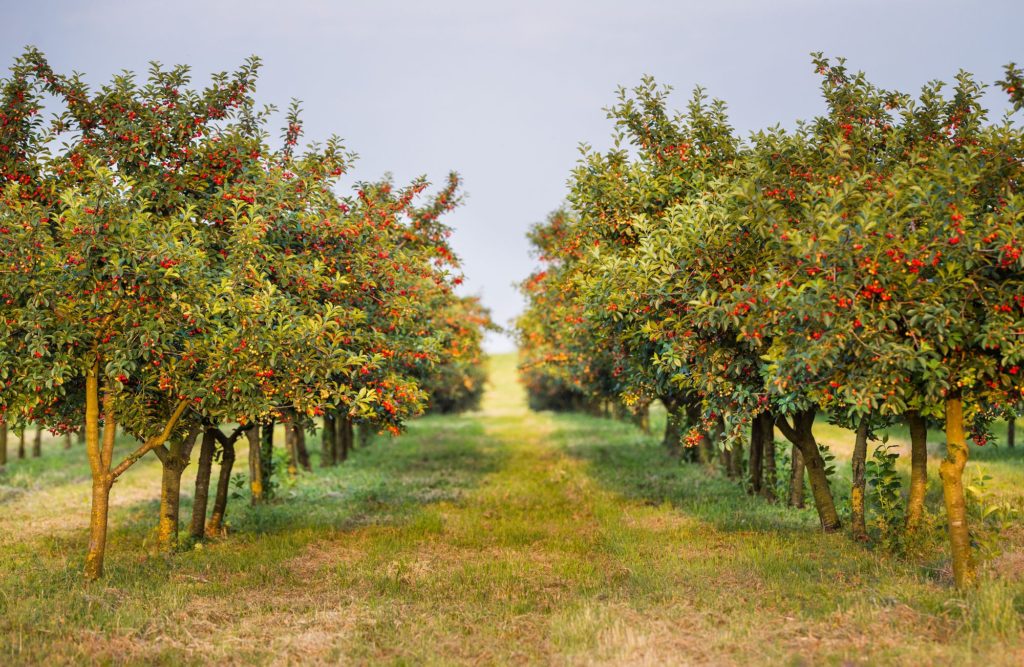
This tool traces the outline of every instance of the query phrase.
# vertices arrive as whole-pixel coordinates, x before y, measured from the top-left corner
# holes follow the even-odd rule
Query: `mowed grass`
[[[379,437],[341,467],[283,482],[274,504],[253,509],[240,497],[229,508],[230,534],[167,559],[151,554],[160,469],[150,460],[129,471],[115,488],[106,579],[93,585],[80,582],[90,490],[84,453],[49,442],[43,461],[13,462],[0,477],[0,663],[266,664],[271,663],[496,664],[1023,664],[1020,615],[1024,602],[1019,542],[1011,533],[1006,554],[985,567],[983,584],[964,596],[951,591],[941,549],[926,560],[896,558],[838,535],[819,534],[813,510],[794,511],[762,501],[707,467],[679,464],[632,426],[590,417],[529,412],[515,376],[513,356],[493,358],[491,386],[481,411],[463,416],[423,418],[398,439]],[[990,488],[1019,504],[1023,463],[1012,451],[996,450],[980,463],[994,476]],[[848,434],[821,424],[822,437],[842,456]],[[848,475],[842,459],[837,477]]]

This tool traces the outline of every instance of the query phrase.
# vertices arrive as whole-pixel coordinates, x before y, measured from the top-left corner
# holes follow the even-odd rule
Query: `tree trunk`
[[[732,445],[729,454],[729,476],[735,479],[742,479],[744,471],[744,451],[742,441],[738,440]]]
[[[199,434],[199,429],[193,427],[183,439],[170,441],[170,447],[163,450],[157,457],[161,457],[162,469],[160,513],[158,528],[158,544],[160,551],[167,555],[172,554],[178,549],[178,543],[181,477],[189,462],[190,453]]]
[[[18,459],[24,459],[26,455],[25,440],[25,432],[23,428],[19,435],[19,440],[17,454]]]
[[[851,462],[852,468],[851,507],[851,529],[854,538],[860,540],[866,539],[865,498],[866,484],[865,475],[866,457],[868,434],[868,417],[863,417],[858,425]]]
[[[226,514],[226,506],[228,502],[229,490],[233,465],[235,461],[235,438],[222,440],[222,451],[220,468],[213,507],[209,522],[206,527],[206,535],[215,536],[223,533],[223,525]]]
[[[93,479],[92,490],[92,502],[90,510],[90,533],[86,558],[84,577],[88,580],[94,581],[100,578],[103,573],[109,509],[109,496],[112,485],[112,479],[108,474]]]
[[[78,444],[84,445],[86,441],[86,438],[84,429],[80,429],[76,434]]]
[[[1015,446],[1016,415],[1012,415],[1008,421],[1007,428],[1007,442],[1008,448],[1014,448]]]
[[[349,442],[350,428],[351,423],[348,417],[338,412],[335,419],[336,433],[336,439],[338,451],[338,458],[339,462],[343,462],[347,460],[349,452]]]
[[[72,447],[72,437],[70,432],[64,434],[64,439],[63,448],[66,450],[70,450]]]
[[[323,418],[323,423],[321,447],[321,464],[323,468],[336,465],[336,429],[333,416],[329,414],[325,414]]]
[[[910,411],[904,416],[910,430],[911,448],[911,465],[910,484],[907,509],[907,530],[913,531],[919,528],[923,517],[927,484],[927,422],[917,411]]]
[[[956,587],[962,589],[972,584],[976,578],[971,550],[962,475],[969,456],[965,437],[962,410],[962,398],[958,395],[947,396],[945,408],[946,428],[946,455],[940,465],[940,477],[942,481],[951,549],[953,571]]]
[[[829,486],[824,462],[813,434],[815,410],[808,410],[796,416],[798,441],[804,465],[823,531],[830,532],[839,530],[841,525]]]
[[[373,438],[373,430],[369,422],[359,422],[358,427],[360,448],[364,448],[369,446]]]
[[[198,462],[195,484],[190,532],[191,537],[195,540],[202,540],[205,536],[206,517],[213,458],[215,451],[215,439],[212,428],[207,428],[203,434]]]
[[[7,462],[8,436],[8,427],[6,421],[0,421],[0,468],[6,466]]]
[[[805,507],[804,484],[804,467],[802,455],[800,450],[796,444],[792,444],[791,453],[790,486],[788,505],[792,507],[801,508]]]
[[[343,419],[344,445],[346,451],[345,458],[347,459],[350,452],[354,450],[354,443],[355,439],[354,424],[352,418],[348,416]]]
[[[649,415],[650,403],[645,403],[637,407],[632,413],[632,421],[634,422],[644,435],[650,435],[651,432]]]
[[[37,458],[41,456],[41,440],[43,428],[37,427],[34,433],[32,448],[31,453],[33,458]]]
[[[777,469],[776,465],[774,431],[774,417],[767,411],[760,416],[760,424],[762,431],[762,444],[763,448],[762,459],[762,466],[764,470],[764,482],[762,486],[762,495],[771,501],[776,501]]]
[[[294,421],[291,420],[284,422],[285,438],[285,444],[288,455],[288,466],[287,471],[290,477],[296,476],[298,472],[298,455],[296,430]]]
[[[109,504],[109,495],[113,480],[109,473],[109,463],[104,461],[100,441],[99,423],[100,419],[98,370],[98,360],[86,375],[85,420],[86,447],[92,479],[92,504],[90,510],[90,533],[84,575],[87,581],[95,581],[103,575]],[[108,424],[106,428],[113,428],[112,424]]]
[[[293,423],[295,434],[295,443],[299,464],[302,469],[308,472],[312,471],[309,452],[307,447],[305,430],[301,424]]]
[[[263,498],[268,499],[272,497],[272,483],[275,467],[273,459],[273,442],[275,426],[274,420],[271,420],[262,426],[260,461],[261,465],[263,486]]]
[[[750,429],[749,464],[749,493],[753,495],[760,494],[762,489],[763,471],[762,467],[763,443],[764,432],[761,423],[760,414],[752,420]]]
[[[663,400],[666,410],[666,425],[662,443],[671,455],[676,456],[682,452],[682,415],[679,407],[674,403],[667,402]]]
[[[261,459],[261,446],[259,434],[260,429],[257,424],[253,424],[244,432],[248,441],[248,452],[249,472],[251,499],[251,504],[255,505],[261,503],[264,499],[263,465]]]

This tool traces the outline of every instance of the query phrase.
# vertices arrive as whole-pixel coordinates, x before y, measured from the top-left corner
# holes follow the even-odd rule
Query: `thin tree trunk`
[[[146,440],[141,446],[112,468],[114,446],[117,426],[115,416],[113,394],[108,391],[103,395],[103,416],[104,430],[101,444],[99,426],[99,377],[100,359],[98,355],[86,375],[85,418],[86,448],[92,478],[93,490],[92,505],[90,511],[90,536],[84,574],[86,580],[95,580],[102,576],[105,552],[110,489],[116,479],[149,451],[154,451],[161,460],[165,443],[189,405],[188,401],[180,401],[165,425],[161,433]]]
[[[18,434],[19,438],[17,454],[18,459],[23,459],[26,457],[25,438],[25,433],[24,429]]]
[[[744,450],[742,441],[737,439],[730,449],[729,458],[729,476],[735,479],[742,479],[744,472]]]
[[[774,418],[769,412],[761,414],[762,442],[763,449],[762,458],[765,479],[762,489],[762,495],[773,502],[777,500],[776,490],[777,482],[777,472],[775,452],[774,425]]]
[[[852,472],[851,505],[851,530],[855,539],[861,540],[866,538],[865,499],[866,484],[865,473],[868,432],[868,417],[863,417],[858,425],[856,432],[855,444],[851,460]]]
[[[325,414],[323,418],[323,424],[321,446],[321,464],[323,468],[336,465],[336,429],[334,423],[334,417],[329,414]]]
[[[666,424],[663,439],[663,444],[672,456],[678,456],[682,451],[682,421],[683,417],[679,405],[673,401],[662,400],[666,408]]]
[[[99,403],[98,360],[86,375],[85,409],[85,425],[86,447],[92,475],[92,504],[90,510],[90,533],[84,575],[87,580],[92,581],[99,579],[103,573],[109,504],[109,493],[113,482],[108,473],[109,465],[104,465],[100,444],[99,421],[100,414]],[[107,423],[107,429],[112,428],[113,424]]]
[[[160,515],[158,527],[158,543],[160,551],[166,554],[172,554],[178,549],[178,543],[180,504],[180,488],[182,475],[189,462],[190,453],[199,434],[199,428],[193,428],[180,440],[172,440],[168,448],[154,450],[161,460],[162,468]]]
[[[821,456],[817,443],[813,435],[814,410],[808,410],[796,416],[797,434],[797,440],[815,504],[823,530],[827,532],[835,531],[841,528],[841,524],[828,483],[824,460]]]
[[[287,471],[290,477],[296,476],[298,472],[298,461],[297,438],[294,421],[291,420],[284,422],[285,438],[285,444],[288,455],[288,466]]]
[[[906,412],[905,419],[910,430],[911,450],[911,465],[910,484],[907,508],[907,530],[913,531],[920,527],[923,518],[927,485],[927,422],[917,411]]]
[[[215,439],[212,428],[207,428],[203,433],[195,481],[195,485],[190,532],[191,537],[196,540],[201,540],[206,537],[205,530],[210,481],[212,470],[213,458],[215,451]]]
[[[750,431],[749,462],[749,493],[753,495],[760,494],[762,489],[763,474],[762,463],[764,430],[761,425],[760,414],[751,421]]]
[[[263,487],[263,499],[269,499],[272,495],[272,483],[275,467],[273,459],[273,443],[275,427],[275,420],[271,420],[262,426],[260,462],[261,464]]]
[[[252,424],[245,432],[248,443],[248,455],[251,504],[255,505],[261,503],[264,499],[263,465],[261,459],[261,446],[259,434],[260,429],[257,424]]]
[[[41,440],[43,428],[37,427],[34,433],[32,448],[31,453],[33,458],[37,458],[41,456]]]
[[[299,464],[302,469],[308,472],[312,471],[309,452],[307,447],[305,430],[301,424],[293,422],[295,437],[295,445]]]
[[[92,502],[90,510],[90,532],[85,567],[85,578],[90,581],[94,581],[100,578],[103,573],[109,509],[109,496],[113,481],[107,476],[102,476],[93,480],[92,487]]]
[[[70,432],[67,433],[65,433],[63,447],[66,451],[72,448],[72,437]]]
[[[84,445],[86,441],[86,438],[84,429],[77,430],[76,436],[78,444]]]
[[[8,427],[6,421],[0,421],[0,468],[4,467],[7,463],[8,437]]]
[[[344,458],[347,460],[349,454],[354,448],[354,426],[352,418],[346,415],[346,416],[342,421],[342,425],[344,437],[343,443],[345,450]]]
[[[940,465],[940,477],[942,481],[948,524],[954,579],[957,588],[964,589],[975,581],[975,573],[971,549],[962,476],[969,455],[964,431],[962,407],[962,398],[958,395],[947,396],[945,408],[946,426],[946,455]]]
[[[371,444],[373,437],[373,430],[371,426],[368,422],[359,422],[358,427],[360,447],[365,448]]]
[[[347,439],[349,431],[346,427],[349,418],[338,412],[335,419],[336,433],[336,439],[338,451],[338,458],[339,462],[343,462],[347,460],[349,452],[349,444]]]
[[[228,500],[232,469],[236,458],[235,447],[235,439],[238,435],[237,430],[234,437],[222,441],[222,451],[220,467],[213,508],[209,521],[206,527],[206,535],[215,536],[222,533]]]
[[[792,507],[801,508],[805,507],[804,480],[804,467],[802,453],[798,446],[794,443],[791,448],[790,488],[788,505]]]

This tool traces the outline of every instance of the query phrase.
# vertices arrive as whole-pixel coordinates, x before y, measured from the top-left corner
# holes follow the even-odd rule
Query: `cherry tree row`
[[[0,401],[5,425],[22,432],[33,424],[59,433],[82,432],[92,475],[91,527],[85,573],[90,580],[102,575],[110,492],[117,479],[150,452],[162,465],[159,544],[168,553],[178,546],[180,482],[198,441],[199,451],[192,533],[196,539],[222,528],[236,441],[245,435],[249,443],[249,486],[254,503],[270,493],[274,423],[284,423],[290,469],[310,466],[304,433],[321,428],[325,466],[344,460],[358,428],[398,433],[405,421],[426,409],[454,410],[472,406],[482,390],[481,334],[493,324],[478,300],[454,293],[462,280],[443,216],[460,203],[459,178],[454,174],[433,194],[424,179],[399,187],[387,179],[359,184],[342,196],[339,181],[354,159],[337,138],[305,143],[298,105],[290,106],[280,141],[269,137],[274,108],[257,106],[254,94],[260,62],[253,57],[236,71],[214,75],[206,88],[193,86],[189,68],[152,66],[144,82],[127,72],[93,91],[80,76],[57,73],[38,50],[28,49],[0,82]],[[222,462],[212,515],[206,520],[212,462]],[[120,454],[114,447],[118,430],[138,440],[135,450]]]
[[[543,266],[521,285],[529,306],[518,322],[523,376],[538,407],[578,408],[609,400],[639,414],[657,399],[668,409],[667,445],[690,453],[717,453],[733,475],[744,465],[753,491],[775,488],[775,429],[792,443],[792,477],[802,496],[805,473],[823,530],[840,529],[826,458],[813,433],[820,413],[855,432],[850,515],[854,536],[865,536],[865,460],[868,441],[896,421],[908,423],[913,443],[906,530],[913,532],[921,522],[927,481],[926,427],[929,422],[945,428],[947,450],[940,469],[955,582],[964,587],[974,576],[963,484],[969,438],[984,446],[993,420],[1018,415],[1024,395],[1024,132],[1012,114],[995,118],[982,104],[985,88],[967,73],[959,73],[952,88],[930,82],[917,97],[879,88],[843,63],[815,55],[825,112],[788,130],[774,126],[742,139],[729,123],[725,105],[696,90],[685,112],[673,115],[667,107],[668,91],[648,79],[631,91],[622,90],[608,117],[615,123],[614,146],[606,152],[586,148],[571,178],[568,204],[533,229],[531,239]],[[1020,73],[1011,65],[1001,85],[1018,111],[1022,105]]]

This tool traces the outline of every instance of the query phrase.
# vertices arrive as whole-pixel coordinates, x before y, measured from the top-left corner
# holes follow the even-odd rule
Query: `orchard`
[[[190,540],[196,542],[223,530],[237,439],[248,437],[250,502],[267,503],[274,487],[274,423],[285,424],[288,475],[311,470],[305,434],[322,433],[324,467],[341,463],[355,444],[354,430],[400,432],[405,421],[432,405],[448,411],[472,408],[483,384],[482,332],[492,326],[485,307],[453,291],[461,276],[442,216],[459,204],[459,178],[453,174],[444,188],[424,201],[426,181],[396,188],[389,180],[358,185],[352,194],[339,195],[339,182],[353,158],[335,137],[300,149],[303,127],[296,105],[287,112],[282,145],[269,144],[268,113],[253,98],[260,61],[252,58],[236,71],[217,74],[206,89],[192,88],[188,67],[152,68],[144,84],[128,73],[93,91],[79,77],[54,72],[41,52],[28,49],[1,83],[0,149],[3,319],[0,323],[0,404],[6,433],[36,432],[36,456],[40,431],[83,434],[93,483],[85,578],[103,576],[110,497],[115,483],[146,455],[156,456],[162,465],[157,541],[164,554],[178,551],[181,479],[199,445]],[[138,441],[132,452],[114,457],[118,430]],[[221,466],[209,519],[206,512],[214,458]],[[41,120],[47,98],[60,106],[49,123]]]
[[[266,55],[211,75],[197,62],[97,78],[62,66],[71,59],[60,48],[25,47],[0,77],[0,664],[26,664],[1024,664],[1024,453],[1016,436],[1024,405],[1024,73],[1016,64],[926,83],[915,94],[884,85],[841,59],[814,52],[803,73],[804,100],[775,63],[720,68],[721,47],[702,46],[701,77],[729,69],[735,107],[697,87],[680,102],[661,75],[628,79],[619,66],[654,54],[660,27],[642,11],[643,49],[629,43],[627,20],[595,52],[573,42],[571,78],[563,75],[546,34],[595,23],[553,20],[500,68],[501,42],[431,70],[459,32],[407,7],[388,15],[388,40],[365,28],[371,9],[347,10],[359,34],[340,29],[327,2],[318,31],[287,55],[273,50],[303,18],[299,5],[274,18]],[[602,83],[627,78],[596,123],[609,139],[562,155],[541,147],[588,138],[587,116],[569,102],[583,90],[593,61]],[[748,84],[774,99],[791,94],[805,114],[749,129]],[[257,26],[255,5],[226,26],[209,15],[216,51]],[[283,83],[308,99],[278,108],[263,93]],[[538,53],[550,71],[513,76]]]
[[[814,56],[826,111],[789,131],[771,127],[742,140],[730,125],[725,105],[698,89],[682,115],[667,109],[668,91],[649,79],[630,91],[623,90],[607,114],[615,124],[614,147],[607,152],[587,151],[570,177],[569,204],[533,230],[531,240],[544,267],[521,285],[529,306],[517,325],[524,361],[520,370],[535,405],[560,410],[606,401],[640,411],[658,399],[667,412],[664,445],[688,461],[717,462],[727,475],[770,502],[803,506],[806,480],[823,531],[839,531],[847,520],[852,539],[938,549],[933,535],[922,535],[925,513],[936,512],[946,532],[952,583],[963,589],[975,581],[975,547],[987,526],[968,512],[964,474],[972,447],[993,447],[992,423],[1007,419],[1009,443],[1024,395],[1024,128],[1015,120],[994,120],[982,103],[983,86],[964,72],[947,92],[941,83],[928,84],[917,97],[879,88],[841,61]],[[912,442],[909,485],[900,523],[893,522],[893,455],[881,444],[869,466],[868,445],[900,422],[908,426]],[[814,437],[821,420],[847,428],[853,445],[848,509],[837,506],[831,454]],[[929,471],[925,438],[929,426],[944,431],[946,447],[938,471]],[[1000,85],[1020,109],[1020,71],[1010,65]],[[925,508],[925,490],[935,472],[941,481],[943,508]],[[865,518],[869,510],[879,526],[869,532]],[[789,444],[780,449],[776,432]]]

